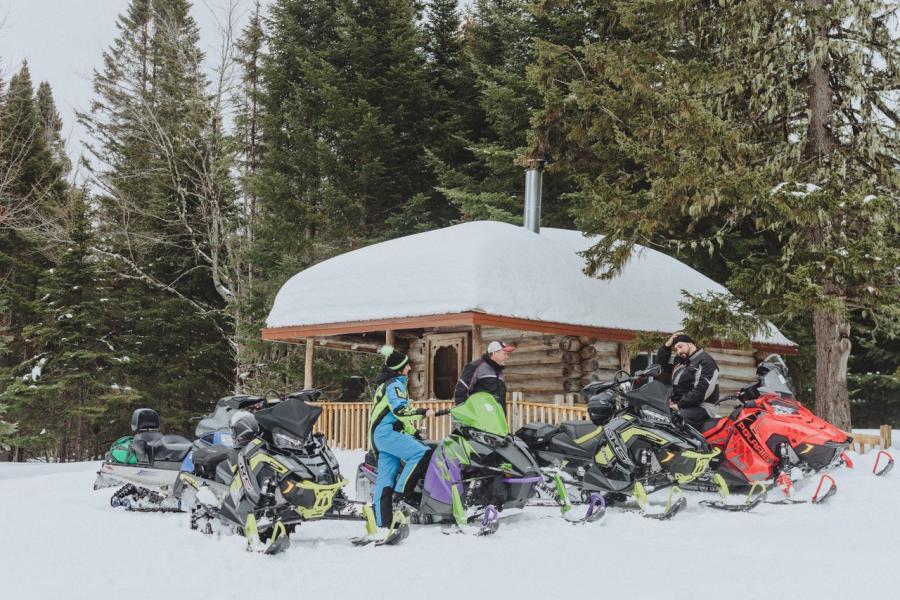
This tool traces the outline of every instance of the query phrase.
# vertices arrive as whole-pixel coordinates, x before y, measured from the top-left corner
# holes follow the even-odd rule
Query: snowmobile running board
[[[891,454],[884,450],[880,450],[876,456],[876,460],[873,466],[873,474],[877,476],[883,476],[892,470],[894,464],[894,460]],[[878,466],[882,456],[888,457],[885,465],[879,470]]]

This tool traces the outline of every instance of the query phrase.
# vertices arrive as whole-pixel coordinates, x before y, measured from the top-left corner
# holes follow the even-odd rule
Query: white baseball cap
[[[500,341],[493,341],[488,345],[487,352],[491,354],[502,350],[508,353],[514,352],[516,350],[515,346],[510,345]]]

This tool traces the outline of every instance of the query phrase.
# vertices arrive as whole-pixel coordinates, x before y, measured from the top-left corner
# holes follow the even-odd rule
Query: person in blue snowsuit
[[[388,345],[382,348],[381,353],[386,356],[385,364],[376,380],[377,387],[373,400],[373,406],[369,421],[369,445],[377,455],[377,476],[373,498],[373,507],[377,526],[384,527],[389,526],[392,514],[392,502],[394,493],[402,495],[407,492],[407,485],[414,486],[415,482],[411,475],[417,470],[428,448],[413,436],[416,430],[412,420],[434,415],[433,409],[413,408],[409,405],[408,374],[410,370],[409,358]]]

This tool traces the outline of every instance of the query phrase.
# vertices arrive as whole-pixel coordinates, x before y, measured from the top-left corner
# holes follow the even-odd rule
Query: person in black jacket
[[[454,399],[455,404],[461,404],[471,395],[477,392],[485,391],[491,394],[505,411],[506,387],[503,375],[504,365],[509,355],[516,350],[514,346],[498,341],[491,341],[485,354],[465,366],[455,388]]]
[[[666,368],[674,352],[675,356],[672,367],[672,380],[673,392],[669,405],[690,425],[700,430],[705,421],[716,417],[715,406],[719,397],[718,381],[719,369],[714,359],[694,342],[692,338],[682,332],[675,332],[657,352],[657,361]]]

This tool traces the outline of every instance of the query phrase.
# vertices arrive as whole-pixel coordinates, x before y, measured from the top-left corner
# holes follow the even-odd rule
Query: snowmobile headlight
[[[276,446],[283,449],[288,449],[301,450],[303,447],[303,441],[294,436],[277,432],[273,432],[273,439]]]
[[[661,423],[671,423],[671,419],[670,415],[666,415],[660,412],[648,407],[643,407],[641,412],[643,417],[649,420]]]

